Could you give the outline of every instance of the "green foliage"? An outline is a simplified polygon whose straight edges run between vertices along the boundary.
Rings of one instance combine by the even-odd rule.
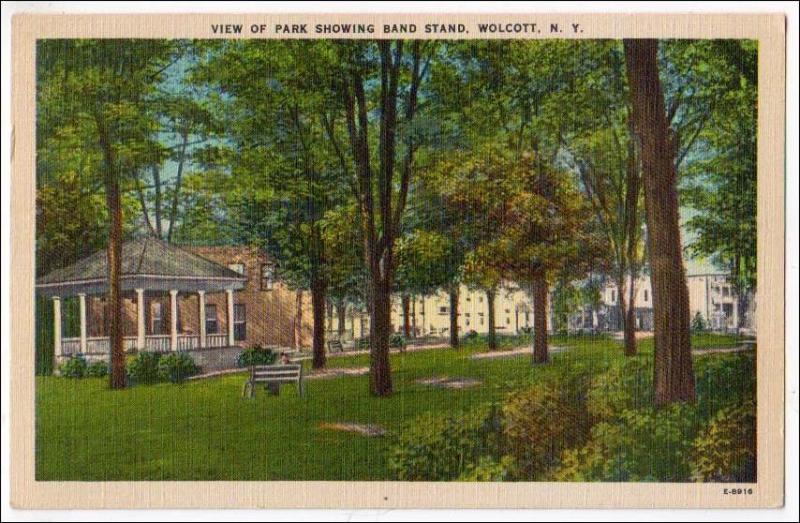
[[[501,437],[499,413],[495,406],[483,405],[470,410],[454,414],[438,414],[428,413],[413,420],[404,426],[392,447],[389,468],[393,479],[403,481],[439,481],[454,480],[465,474],[475,474],[487,472],[485,459],[499,456]],[[479,466],[483,472],[475,471]]]
[[[95,361],[88,365],[86,372],[86,377],[92,377],[101,378],[107,376],[109,373],[109,367],[107,361]]]
[[[75,378],[82,378],[86,375],[87,369],[87,362],[82,354],[75,354],[59,366],[59,373],[62,377]]]
[[[513,480],[516,474],[514,459],[510,456],[502,456],[499,461],[492,457],[483,456],[474,464],[469,464],[464,472],[458,477],[458,481],[472,482],[481,481],[489,481],[493,482]]]
[[[397,348],[403,350],[407,346],[407,341],[403,335],[395,333],[390,336],[389,345],[393,348]]]
[[[52,375],[55,365],[55,355],[53,335],[53,306],[50,299],[37,295],[35,305],[35,369],[36,375]]]
[[[694,368],[696,379],[696,389],[698,404],[698,412],[704,419],[708,419],[721,409],[731,405],[740,405],[756,396],[756,366],[755,355],[751,353],[734,353],[719,355],[715,357],[706,356],[695,359]]]
[[[569,316],[577,310],[584,302],[581,289],[570,281],[562,278],[557,281],[551,300],[554,323],[553,328],[555,332],[562,335],[568,333],[569,323]]]
[[[693,333],[702,333],[708,331],[708,326],[706,321],[702,313],[698,311],[693,318],[691,324],[691,329]]]
[[[161,357],[161,353],[155,352],[143,351],[128,359],[126,366],[127,373],[131,380],[135,383],[141,384],[154,383],[159,380],[159,375],[158,370]]]
[[[568,392],[571,387],[568,385],[562,388],[549,384],[537,384],[530,388],[513,394],[503,406],[503,429],[507,444],[506,451],[515,459],[521,478],[534,480],[542,478],[547,471],[558,464],[561,454],[564,450],[579,444],[586,438],[589,428],[588,417],[584,407],[576,396]]]
[[[758,43],[751,40],[709,40],[705,41],[674,41],[664,46],[667,57],[667,92],[671,99],[684,100],[673,125],[677,136],[689,146],[681,172],[681,202],[693,211],[685,226],[693,237],[689,247],[692,254],[707,257],[719,266],[728,268],[741,297],[756,286],[757,251],[756,247],[757,129],[758,108],[757,99],[757,67]],[[689,86],[692,96],[686,97]]]
[[[696,481],[731,482],[756,482],[756,412],[755,403],[751,400],[741,404],[734,404],[719,410],[694,441],[692,448],[692,467],[691,478]]]
[[[427,228],[438,226],[443,229],[445,225],[434,217],[421,215],[427,208],[416,210],[416,214],[409,219],[422,221],[421,226],[426,228],[414,230],[399,239],[396,246],[398,264],[396,282],[398,288],[414,294],[427,294],[435,292],[457,278],[461,263],[461,254],[458,250],[457,239],[445,235],[445,231],[427,230]]]
[[[278,355],[271,349],[262,347],[260,344],[256,344],[238,353],[236,361],[238,367],[249,367],[255,365],[270,365],[274,363]]]
[[[160,380],[175,383],[180,383],[189,377],[199,373],[200,369],[189,354],[181,352],[176,353],[171,353],[167,354],[161,358],[158,363],[158,376]]]
[[[587,397],[587,408],[593,422],[612,420],[627,410],[634,410],[644,408],[653,404],[653,372],[651,358],[638,356],[617,360],[606,372],[592,377]]]
[[[567,450],[562,456],[560,465],[548,478],[555,481],[656,481],[669,482],[688,481],[691,474],[690,451],[698,426],[695,410],[689,405],[675,404],[667,408],[658,411],[650,407],[638,410],[624,410],[615,421],[598,423],[592,427],[588,442],[583,446]]]
[[[532,332],[517,335],[499,334],[495,336],[497,348],[499,350],[519,348],[531,344],[533,339]],[[462,347],[469,349],[487,350],[488,346],[488,334],[480,334],[473,330],[469,332],[462,337]]]

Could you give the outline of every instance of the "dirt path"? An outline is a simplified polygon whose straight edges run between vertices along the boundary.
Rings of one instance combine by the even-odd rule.
[[[532,351],[531,345],[508,350],[500,350],[488,352],[483,352],[472,354],[469,359],[481,360],[484,359],[491,359],[517,356],[524,355],[531,355]],[[548,349],[550,354],[562,352],[567,349],[567,347],[561,346],[552,346]]]
[[[695,355],[720,354],[744,352],[751,351],[755,351],[755,346],[751,344],[743,344],[743,345],[724,347],[714,347],[698,349],[693,349],[692,354]]]

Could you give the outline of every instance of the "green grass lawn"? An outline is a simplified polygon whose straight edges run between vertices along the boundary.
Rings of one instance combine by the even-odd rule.
[[[593,374],[602,372],[614,359],[621,358],[621,343],[604,337],[558,338],[551,339],[552,345],[570,347],[565,352],[554,354],[550,365],[532,367],[528,356],[475,360],[468,357],[484,348],[428,350],[391,355],[395,395],[381,400],[368,395],[368,376],[307,380],[307,397],[300,398],[293,386],[284,386],[278,398],[259,390],[254,400],[242,398],[243,374],[189,382],[180,385],[164,384],[136,386],[122,391],[109,391],[106,379],[71,379],[52,377],[36,377],[36,478],[40,480],[389,480],[387,461],[392,438],[408,422],[424,412],[448,412],[486,402],[501,400],[511,391],[536,381],[555,380],[570,366],[581,365]],[[378,424],[389,431],[389,436],[372,438],[319,428],[324,422],[352,422]],[[417,379],[434,376],[470,377],[482,380],[482,386],[461,390],[441,389],[415,383]],[[369,356],[363,355],[329,359],[329,367],[367,366]],[[652,350],[644,342],[643,353]]]

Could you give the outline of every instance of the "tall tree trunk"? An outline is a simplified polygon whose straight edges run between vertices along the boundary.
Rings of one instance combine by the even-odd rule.
[[[616,280],[618,291],[620,311],[620,318],[622,322],[624,341],[624,354],[627,356],[635,355],[637,351],[635,335],[635,306],[634,302],[635,288],[632,277],[630,285],[626,285],[626,274],[620,273]]]
[[[449,295],[450,311],[449,315],[450,325],[450,346],[454,348],[459,348],[459,335],[458,328],[459,290],[458,286],[452,286],[449,291]]]
[[[293,337],[292,344],[294,349],[300,349],[302,341],[302,326],[303,304],[303,292],[300,290],[296,290],[296,299],[295,316],[293,322]]]
[[[635,303],[633,294],[636,290],[632,290],[629,295],[625,321],[624,326],[624,354],[627,356],[634,356],[637,352],[635,316]]]
[[[545,363],[549,362],[548,345],[547,320],[547,302],[548,286],[545,277],[538,276],[533,279],[532,286],[532,294],[534,322],[533,359],[533,363]]]
[[[109,233],[109,242],[107,255],[108,263],[108,276],[109,338],[111,349],[111,373],[110,384],[113,389],[126,388],[126,373],[122,326],[122,296],[120,282],[121,273],[122,241],[122,211],[121,207],[119,181],[115,179],[107,181],[106,187],[107,197],[107,204],[110,218]]]
[[[634,119],[640,146],[642,166],[652,285],[655,335],[654,378],[656,407],[660,407],[675,402],[694,402],[696,398],[691,352],[689,299],[680,241],[679,210],[675,164],[676,144],[671,141],[659,77],[657,57],[658,42],[653,39],[624,40],[628,81],[630,86]]]
[[[110,378],[110,388],[115,389],[121,389],[126,387],[125,355],[123,342],[122,321],[122,298],[120,281],[121,277],[122,237],[122,226],[123,222],[119,178],[114,151],[103,118],[97,115],[96,121],[100,144],[103,155],[104,183],[105,188],[107,209],[109,216],[109,239],[107,251],[107,272],[108,294],[107,312],[111,367]]]
[[[311,283],[313,323],[313,339],[312,350],[313,354],[312,365],[314,369],[324,368],[326,364],[325,339],[326,295],[326,286],[325,282],[317,278]]]
[[[402,305],[403,327],[403,335],[407,340],[410,336],[410,332],[411,328],[410,321],[410,299],[409,295],[404,293],[401,298]]]
[[[344,300],[340,300],[336,305],[337,325],[337,331],[340,341],[344,335],[346,331],[346,305]]]
[[[488,350],[497,350],[496,328],[495,323],[495,304],[496,290],[493,288],[486,290],[487,306],[488,330]]]
[[[186,150],[188,142],[188,129],[184,129],[182,136],[181,152],[177,170],[175,185],[173,191],[173,195],[170,213],[170,221],[167,234],[167,242],[171,243],[175,224],[177,218],[179,199],[182,183],[182,177],[186,156]]]
[[[373,289],[372,296],[370,344],[370,390],[373,395],[380,396],[390,395],[392,391],[392,383],[389,358],[389,338],[391,330],[391,319],[390,315],[391,305],[391,297],[390,286],[384,280],[378,282]]]
[[[412,337],[415,338],[417,337],[417,324],[416,301],[416,296],[412,296]]]
[[[152,165],[152,172],[155,198],[154,203],[154,209],[155,227],[158,238],[163,240],[162,211],[162,204],[161,179],[158,166]]]

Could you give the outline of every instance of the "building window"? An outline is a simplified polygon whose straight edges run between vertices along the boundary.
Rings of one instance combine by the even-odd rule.
[[[507,317],[506,324],[509,325],[510,325],[511,321],[510,317]]]
[[[644,302],[647,302],[649,298],[649,294],[647,289],[645,289],[644,292]]]
[[[217,334],[219,331],[219,327],[217,315],[217,310],[216,305],[212,304],[207,304],[205,310],[205,314],[206,334]]]
[[[616,290],[612,289],[611,292],[611,302],[612,304],[616,303]]]
[[[270,263],[265,263],[261,265],[261,290],[272,290],[274,286],[275,274],[275,269],[274,264]]]
[[[449,310],[450,309],[446,306],[440,306],[439,309],[439,314],[444,315],[448,314]]]
[[[151,316],[151,322],[150,329],[152,334],[161,334],[164,332],[163,303],[156,301],[152,303]]]
[[[482,325],[484,324],[484,318],[481,316],[479,319],[479,324]]]
[[[243,304],[234,304],[234,341],[242,341],[246,339],[246,306]]]
[[[478,302],[481,303],[483,302],[483,297],[481,296],[478,297]]]

